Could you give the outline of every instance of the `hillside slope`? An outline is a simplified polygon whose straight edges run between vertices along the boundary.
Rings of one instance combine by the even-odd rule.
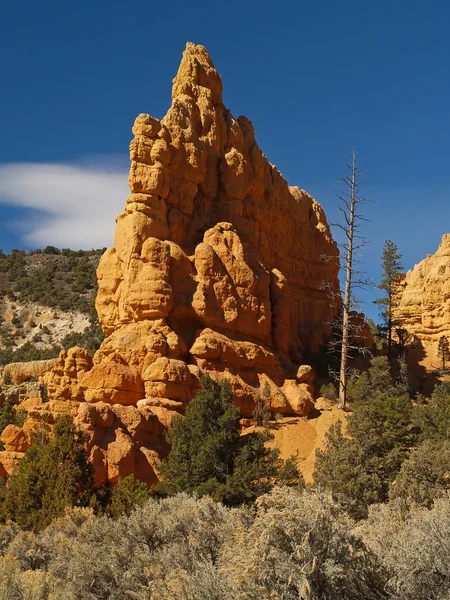
[[[36,250],[28,253],[22,250],[14,250],[9,254],[0,253],[0,365],[15,361],[46,359],[57,355],[61,348],[66,348],[78,344],[92,351],[96,349],[102,338],[94,307],[94,302],[97,291],[96,270],[102,250],[83,251],[61,250],[50,246],[43,250]]]

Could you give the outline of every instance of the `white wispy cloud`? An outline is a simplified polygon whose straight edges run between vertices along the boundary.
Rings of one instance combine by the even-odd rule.
[[[47,163],[20,163],[0,164],[0,203],[32,209],[38,212],[26,212],[26,219],[9,224],[17,229],[17,234],[26,245],[36,247],[49,245],[77,249],[89,249],[112,245],[115,226],[114,218],[123,210],[128,193],[127,170],[123,160],[118,164],[117,158],[95,157],[75,164]]]

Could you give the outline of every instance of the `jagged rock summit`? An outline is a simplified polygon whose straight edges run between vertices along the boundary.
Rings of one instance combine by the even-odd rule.
[[[96,307],[106,338],[95,355],[92,369],[80,349],[60,357],[55,368],[45,375],[52,402],[83,399],[76,421],[89,433],[91,458],[99,482],[106,477],[114,481],[131,472],[149,482],[154,481],[158,455],[164,452],[164,432],[174,414],[182,413],[197,389],[202,370],[230,380],[236,402],[246,418],[252,414],[258,392],[269,393],[272,412],[304,416],[312,409],[312,373],[302,366],[306,351],[316,351],[326,338],[337,309],[330,301],[330,289],[338,297],[338,253],[321,206],[300,188],[291,187],[259,149],[251,122],[246,117],[235,118],[222,102],[222,81],[204,47],[188,43],[173,85],[171,108],[161,121],[143,113],[134,122],[129,183],[131,192],[123,213],[118,216],[114,247],[106,250],[97,269],[99,286]]]
[[[172,106],[161,122],[144,113],[138,116],[133,127],[134,138],[130,145],[131,165],[129,179],[131,193],[124,211],[117,219],[115,246],[103,255],[98,270],[99,290],[96,307],[107,338],[96,356],[94,369],[82,380],[88,402],[97,400],[105,388],[115,390],[109,400],[133,405],[141,398],[165,398],[182,404],[189,400],[196,385],[197,368],[231,374],[236,397],[245,415],[252,412],[255,390],[264,381],[281,388],[287,379],[294,379],[304,349],[316,349],[323,341],[335,311],[322,287],[324,280],[337,291],[337,262],[322,259],[337,255],[322,208],[305,191],[289,187],[277,169],[270,164],[257,145],[252,124],[244,117],[234,118],[222,103],[222,81],[204,47],[188,43],[173,86]],[[279,412],[289,412],[290,402],[279,394]],[[122,371],[122,380],[111,363]]]
[[[430,254],[407,273],[402,282],[399,293],[395,316],[404,328],[420,342],[419,347],[416,351],[419,355],[419,359],[428,369],[439,364],[437,349],[439,338],[443,335],[450,337],[450,234],[445,234],[439,247],[435,254]]]

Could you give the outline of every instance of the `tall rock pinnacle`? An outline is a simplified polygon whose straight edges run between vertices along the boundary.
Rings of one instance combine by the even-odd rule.
[[[198,387],[202,370],[227,379],[244,416],[251,416],[260,388],[268,389],[273,413],[306,415],[313,406],[310,368],[301,368],[305,351],[315,351],[326,341],[336,310],[326,289],[338,294],[337,259],[338,253],[321,206],[305,191],[290,186],[259,149],[251,122],[246,117],[235,118],[222,102],[222,81],[204,47],[188,43],[173,85],[172,104],[162,121],[143,113],[136,118],[130,149],[129,195],[124,211],[117,217],[115,245],[104,253],[98,269],[99,292],[95,303],[106,338],[95,355],[93,367],[89,371],[75,369],[77,354],[59,357],[58,371],[48,373],[49,388],[57,394],[62,385],[78,400],[80,393],[86,402],[79,405],[78,423],[89,433],[91,457],[99,483],[106,478],[115,481],[132,472],[147,482],[153,482],[158,458],[165,450],[164,432],[174,414],[182,413]]]
[[[149,376],[154,362],[163,358],[182,362],[192,374],[198,368],[229,374],[244,413],[251,413],[254,397],[263,380],[279,388],[301,362],[303,350],[316,350],[328,334],[335,310],[323,288],[324,281],[337,291],[337,262],[322,259],[338,254],[321,207],[303,190],[289,187],[277,169],[270,164],[256,143],[252,123],[244,117],[235,118],[222,104],[222,81],[205,48],[188,43],[173,85],[173,101],[167,115],[160,121],[142,113],[135,121],[130,149],[131,164],[129,182],[131,192],[124,212],[117,219],[115,246],[105,253],[98,268],[99,290],[96,306],[104,331],[108,336],[96,356],[94,370],[83,380],[89,392],[90,379],[113,354],[142,377],[142,397],[161,396]],[[163,397],[178,401],[180,394],[188,398],[189,392],[172,395],[165,389]]]

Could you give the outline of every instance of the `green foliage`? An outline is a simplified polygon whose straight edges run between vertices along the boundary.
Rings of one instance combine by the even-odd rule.
[[[343,435],[341,422],[331,427],[327,434],[326,441],[324,449],[317,452],[317,456],[314,475],[315,482],[322,487],[329,490],[337,502],[351,515],[355,518],[364,518],[369,505],[382,499],[383,482],[376,471],[376,462],[372,460],[365,460],[364,451],[358,443]]]
[[[373,503],[386,501],[390,484],[393,481],[415,440],[415,434],[411,426],[412,404],[400,386],[393,381],[385,358],[375,358],[369,371],[353,379],[351,388],[352,406],[353,412],[348,418],[348,435],[344,435],[340,423],[330,429],[327,434],[325,448],[318,451],[314,476],[316,483],[330,490],[338,502],[354,517],[360,519],[366,516],[368,506]]]
[[[383,248],[381,260],[382,272],[380,284],[377,287],[386,294],[381,298],[374,302],[380,306],[380,311],[388,341],[388,356],[390,357],[391,353],[393,328],[397,325],[393,315],[395,304],[395,296],[401,276],[403,270],[402,255],[398,250],[398,248],[391,240],[387,240]]]
[[[370,402],[380,393],[393,396],[399,396],[404,394],[404,387],[393,379],[390,367],[386,357],[380,356],[372,359],[370,368],[366,371],[362,372],[355,372],[350,378],[348,386],[348,398],[351,403],[366,402]]]
[[[382,350],[385,336],[382,326],[374,321],[374,320],[370,318],[366,318],[366,321],[371,331],[377,350]]]
[[[161,471],[164,481],[162,488],[167,493],[175,493],[181,491],[193,492],[199,486],[210,480],[224,482],[233,469],[233,463],[239,447],[239,425],[240,413],[231,398],[231,390],[227,384],[222,385],[205,376],[202,380],[203,388],[188,405],[184,419],[180,417],[174,419],[168,435],[168,441],[171,445],[171,451],[167,459],[161,464]]]
[[[449,341],[447,337],[443,335],[439,339],[437,352],[438,356],[442,363],[442,370],[445,370],[446,366],[446,361],[450,360],[450,346]]]
[[[255,407],[253,411],[252,416],[253,421],[256,426],[267,426],[271,416],[270,403],[270,388],[267,382],[266,382],[263,388],[262,393],[258,394],[256,398]]]
[[[418,405],[414,408],[413,415],[413,422],[420,432],[420,436],[422,440],[429,439],[450,439],[450,382],[445,382],[435,386],[430,402]]]
[[[283,485],[296,486],[300,488],[304,488],[304,482],[298,468],[298,456],[291,456],[285,460],[282,465],[278,470],[277,477],[277,485]]]
[[[61,348],[55,345],[50,348],[39,348],[31,342],[27,341],[16,350],[10,348],[0,351],[0,365],[5,365],[14,362],[25,362],[37,360],[45,360],[57,357]]]
[[[336,386],[331,382],[327,383],[329,384],[323,384],[320,389],[320,396],[321,396],[333,402],[337,402],[338,398],[338,392]]]
[[[0,410],[0,435],[6,427],[10,424],[14,423],[15,416],[15,412],[12,404],[5,400]]]
[[[48,390],[47,384],[43,383],[42,383],[40,384],[39,385],[39,393],[43,403],[47,403],[49,401]]]
[[[390,499],[400,498],[405,501],[424,506],[431,507],[435,499],[443,495],[450,485],[450,440],[425,440],[417,449],[412,451],[408,459],[403,463],[399,473],[391,486],[389,494]]]
[[[9,401],[5,400],[0,410],[0,435],[6,427],[11,424],[17,425],[18,427],[22,427],[25,421],[27,416],[27,412],[22,409],[18,410],[14,410],[13,406]],[[0,441],[0,449],[3,450],[3,445]]]
[[[253,500],[272,486],[282,465],[278,451],[266,449],[265,443],[270,436],[266,434],[256,433],[240,437],[240,412],[232,400],[231,389],[227,383],[219,383],[206,376],[202,380],[203,388],[189,404],[184,417],[175,418],[167,438],[172,447],[169,456],[162,462],[160,470],[163,480],[158,487],[159,491],[165,494],[172,494],[184,491],[201,495],[208,495],[229,505],[235,505]]]
[[[19,407],[15,412],[14,416],[14,420],[13,422],[17,427],[22,428],[28,416],[28,412],[24,409]]]
[[[407,362],[404,356],[405,355],[401,355],[398,361],[399,368],[397,377],[397,381],[399,385],[403,388],[405,394],[411,397],[413,390],[413,383],[411,379],[409,371]]]
[[[9,480],[5,498],[1,508],[1,513],[3,520],[13,519],[21,528],[37,530],[47,526],[54,518],[63,514],[67,506],[84,506],[88,504],[93,488],[92,466],[88,463],[84,446],[84,435],[76,429],[70,417],[63,417],[55,424],[52,440],[42,431],[35,436],[34,442],[21,461],[17,472]]]
[[[365,450],[365,454],[376,455],[384,455],[394,448],[409,448],[415,442],[415,435],[411,427],[412,403],[406,395],[396,396],[380,392],[369,402],[361,402],[354,405],[354,410],[348,421],[348,432]]]
[[[107,515],[114,519],[116,519],[125,514],[130,515],[133,510],[140,506],[143,506],[148,500],[150,496],[150,492],[145,484],[135,479],[132,474],[121,481],[112,488],[111,497],[105,511]]]

